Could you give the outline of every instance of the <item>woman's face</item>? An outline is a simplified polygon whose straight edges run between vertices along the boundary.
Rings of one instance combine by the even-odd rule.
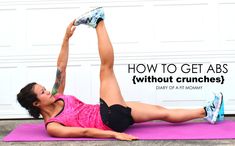
[[[43,86],[39,84],[35,84],[33,90],[36,94],[38,99],[39,99],[38,104],[37,102],[37,106],[41,107],[50,105],[51,104],[55,102],[55,99],[50,92],[51,91],[47,91],[44,86]]]

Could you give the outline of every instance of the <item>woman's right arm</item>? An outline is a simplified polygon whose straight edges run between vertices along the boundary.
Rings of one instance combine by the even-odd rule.
[[[70,23],[67,28],[66,31],[62,44],[61,48],[57,61],[57,67],[56,78],[52,91],[52,95],[59,93],[63,94],[65,88],[66,72],[67,65],[69,53],[69,40],[71,36],[72,36],[74,32],[76,27],[72,25],[74,21]]]
[[[48,134],[54,137],[85,137],[102,138],[115,138],[121,140],[133,140],[137,139],[137,138],[131,135],[126,134],[108,130],[102,130],[95,128],[87,128],[71,127],[67,127],[62,125],[58,123],[52,122],[47,125],[47,130]]]

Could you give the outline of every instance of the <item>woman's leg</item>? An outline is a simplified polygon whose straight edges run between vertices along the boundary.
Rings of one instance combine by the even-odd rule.
[[[183,122],[191,120],[198,118],[202,118],[205,117],[205,112],[204,108],[192,109],[168,109],[160,106],[147,104],[136,102],[126,102],[127,106],[131,108],[132,110],[131,114],[135,122],[144,122],[154,120],[161,120],[174,123]]]
[[[121,92],[113,70],[114,58],[113,48],[111,43],[103,20],[97,25],[96,30],[98,39],[98,43],[99,53],[101,61],[100,72],[100,96],[109,106],[115,104],[120,104],[124,106],[128,106],[133,109],[132,110],[132,116],[135,122],[143,122],[153,120],[162,120],[170,122],[182,122],[190,120],[197,118],[201,118],[205,116],[205,112],[203,108],[199,109],[192,110],[186,109],[167,109],[160,106],[151,105],[142,103],[134,102],[125,102],[121,94]]]
[[[100,72],[100,96],[109,106],[115,104],[120,104],[124,106],[126,106],[126,104],[122,97],[120,89],[113,70],[114,58],[113,48],[108,35],[105,25],[104,21],[100,21],[97,26],[96,29],[98,40],[98,45],[99,53],[101,61]]]

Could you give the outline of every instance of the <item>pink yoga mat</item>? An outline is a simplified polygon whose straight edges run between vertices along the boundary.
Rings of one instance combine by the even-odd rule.
[[[178,140],[209,139],[235,139],[235,121],[225,121],[223,122],[217,123],[214,125],[210,124],[207,122],[189,122],[178,124],[173,124],[165,122],[149,122],[145,123],[135,124],[125,131],[125,133],[128,133],[138,137],[141,140]],[[57,138],[51,137],[45,132],[44,124],[22,124],[17,127],[5,137],[4,136],[3,141],[60,141],[64,141],[77,140],[75,141],[84,140],[114,140],[110,139],[86,138]]]

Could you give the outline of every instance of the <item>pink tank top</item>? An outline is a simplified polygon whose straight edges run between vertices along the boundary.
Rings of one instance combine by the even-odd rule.
[[[75,97],[74,96],[66,95],[61,95],[61,94],[55,96],[56,100],[58,100],[62,99],[64,102],[64,106],[62,111],[56,116],[46,121],[46,125],[51,122],[57,122],[65,126],[73,127],[92,128],[96,128],[106,130],[111,130],[110,128],[103,124],[100,113],[100,105],[98,104],[95,105],[87,104],[84,103]]]

